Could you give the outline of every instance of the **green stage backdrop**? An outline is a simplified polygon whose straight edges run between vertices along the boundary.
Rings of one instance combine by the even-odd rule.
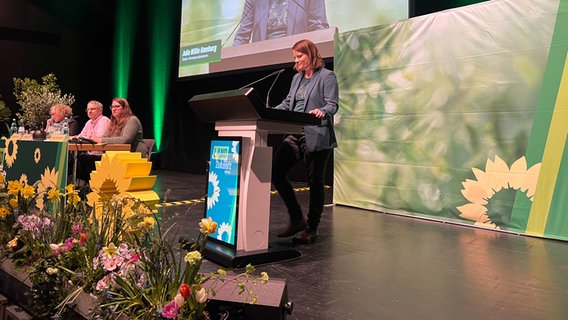
[[[565,149],[568,127],[568,72],[565,67],[568,42],[568,0],[495,0],[384,25],[338,34],[334,63],[340,86],[340,110],[335,120],[340,145],[335,154],[334,203],[392,213],[424,217],[559,239],[568,239],[568,201],[564,195],[568,192],[568,155]]]

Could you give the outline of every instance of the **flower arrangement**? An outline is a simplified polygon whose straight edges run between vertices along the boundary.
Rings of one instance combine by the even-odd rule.
[[[61,94],[61,90],[58,85],[56,76],[53,73],[43,76],[40,84],[37,80],[28,78],[13,78],[14,88],[13,94],[22,111],[15,114],[29,127],[35,129],[43,128],[45,121],[50,118],[50,109],[53,105],[60,104],[72,105],[76,98],[71,94]]]
[[[30,185],[24,180],[6,182],[4,176],[0,174],[0,257],[9,258],[19,267],[29,273],[32,286],[29,296],[34,312],[34,319],[69,319],[78,297],[83,294],[88,294],[95,299],[91,317],[106,319],[208,319],[206,308],[209,297],[215,295],[214,289],[204,283],[235,284],[244,294],[243,302],[254,303],[256,299],[254,292],[245,289],[248,281],[267,283],[268,275],[264,273],[259,277],[253,275],[255,268],[249,265],[243,273],[227,278],[224,270],[206,274],[200,272],[203,259],[202,254],[208,235],[216,232],[217,224],[210,219],[201,219],[199,233],[196,240],[178,242],[175,246],[169,240],[174,225],[163,231],[156,213],[143,202],[137,199],[115,195],[102,198],[96,209],[89,206],[70,184],[63,191],[45,181]]]

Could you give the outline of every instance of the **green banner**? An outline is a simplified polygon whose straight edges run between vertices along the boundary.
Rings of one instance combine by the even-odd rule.
[[[563,239],[568,237],[568,221],[563,217],[566,207],[561,195],[568,187],[565,176],[568,168],[565,146],[567,133],[566,91],[561,85],[568,44],[566,0],[501,0],[486,2],[418,17],[383,26],[362,29],[338,35],[335,48],[334,69],[338,76],[340,89],[340,109],[335,121],[340,146],[335,153],[334,203],[393,213],[417,216]]]
[[[44,182],[46,188],[54,184],[61,189],[65,187],[67,180],[68,158],[68,142],[40,141],[8,139],[4,141],[5,146],[4,151],[4,162],[3,167],[6,172],[6,178],[8,181],[15,180],[19,180],[30,185],[40,182]]]

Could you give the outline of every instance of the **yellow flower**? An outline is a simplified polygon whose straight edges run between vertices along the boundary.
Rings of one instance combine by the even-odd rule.
[[[80,198],[77,192],[73,190],[73,191],[67,193],[67,202],[68,204],[75,205],[80,202],[81,199]]]
[[[107,246],[109,247],[103,247],[103,251],[106,256],[108,257],[112,257],[116,255],[118,251],[118,248],[112,243],[111,243]]]
[[[14,238],[7,243],[7,247],[10,249],[13,249],[17,247],[18,243],[18,237],[16,237]]]
[[[9,181],[8,184],[8,194],[14,195],[18,195],[23,186],[21,182],[16,180],[12,181]]]
[[[198,263],[202,258],[200,252],[196,251],[192,251],[187,253],[184,259],[186,263],[191,264],[193,265]]]
[[[48,192],[47,196],[48,200],[53,201],[54,201],[59,198],[61,194],[59,190],[60,189],[55,188],[51,188]]]
[[[0,218],[4,218],[10,214],[11,212],[8,208],[4,207],[1,207],[0,210]]]
[[[33,197],[34,197],[35,193],[35,188],[29,185],[26,185],[22,190],[22,194],[24,198],[29,199]]]
[[[217,227],[217,223],[213,221],[211,217],[207,217],[209,218],[203,218],[199,224],[200,230],[200,232],[206,235],[214,234],[216,231]]]
[[[13,207],[11,208],[14,208],[18,207],[18,198],[13,198],[9,200],[9,204]]]
[[[263,284],[264,282],[264,284],[268,282],[269,278],[269,277],[267,272],[261,272],[261,279]]]
[[[143,221],[139,223],[138,223],[137,227],[144,230],[149,230],[153,228],[155,226],[156,222],[154,218],[152,217],[145,217]]]
[[[2,174],[0,174],[0,184],[4,183],[5,181],[5,176]]]
[[[68,184],[65,188],[67,193],[71,193],[74,192],[74,184]]]

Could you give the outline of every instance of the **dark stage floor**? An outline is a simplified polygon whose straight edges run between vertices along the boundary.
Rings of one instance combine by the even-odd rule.
[[[320,236],[316,243],[293,247],[303,253],[300,259],[256,267],[258,271],[266,271],[271,278],[286,280],[289,300],[294,302],[294,311],[287,319],[307,320],[312,319],[546,319],[568,319],[568,243],[564,242],[516,235],[363,210],[330,204],[326,206],[319,231]],[[167,223],[175,222],[180,228],[179,234],[196,235],[198,222],[203,216],[203,202],[187,202],[205,196],[206,177],[202,175],[156,170],[157,179],[156,190],[161,197],[169,188],[164,218]],[[292,246],[291,241],[279,239],[276,235],[287,223],[286,210],[278,195],[271,197],[270,244],[278,246]],[[308,191],[298,191],[298,198],[306,207]],[[203,269],[217,270],[218,266],[207,260]],[[330,187],[326,201],[332,203],[332,191]]]

